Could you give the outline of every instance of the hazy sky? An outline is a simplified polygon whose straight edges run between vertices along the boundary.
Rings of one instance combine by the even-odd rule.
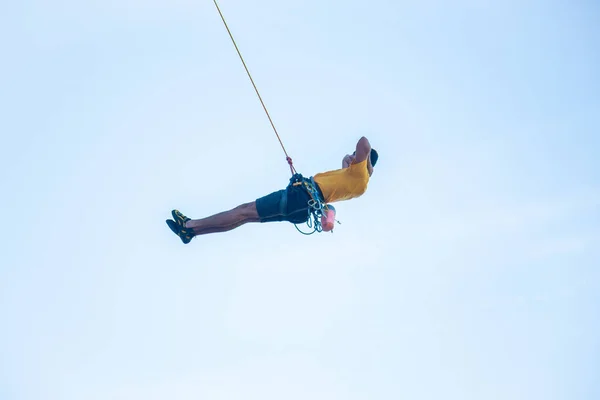
[[[341,167],[341,160],[364,134],[381,155],[365,196],[336,206],[341,223],[332,234],[301,236],[291,224],[248,225],[232,232],[196,238],[185,247],[163,223],[174,207],[197,219],[283,188],[290,177],[285,158],[211,0],[26,1],[3,3],[0,19],[0,171],[4,228],[0,232],[0,400],[151,400],[232,399],[591,400],[600,398],[600,229],[600,7],[595,1],[338,1],[221,0],[221,6],[297,169],[306,175]]]

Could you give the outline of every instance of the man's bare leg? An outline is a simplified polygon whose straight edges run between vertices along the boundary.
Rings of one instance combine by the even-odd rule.
[[[225,232],[236,228],[247,223],[254,222],[260,222],[260,218],[257,211],[255,202],[243,204],[228,211],[222,212],[202,219],[190,220],[185,223],[185,226],[192,229],[195,235],[202,235],[212,233]]]

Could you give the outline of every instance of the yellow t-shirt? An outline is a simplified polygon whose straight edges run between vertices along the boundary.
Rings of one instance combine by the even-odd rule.
[[[330,171],[317,174],[313,177],[315,181],[319,186],[327,203],[352,199],[360,196],[365,193],[370,177],[367,168],[368,159],[359,163],[353,164],[346,168]]]

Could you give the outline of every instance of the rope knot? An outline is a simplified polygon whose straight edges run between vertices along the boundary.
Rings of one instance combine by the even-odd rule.
[[[293,165],[292,158],[288,156],[286,156],[286,159],[289,165],[290,169],[290,170],[293,176],[296,172],[295,167]]]

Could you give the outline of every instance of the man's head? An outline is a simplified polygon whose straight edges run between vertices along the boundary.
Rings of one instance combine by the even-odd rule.
[[[369,156],[369,160],[371,164],[372,167],[374,167],[377,162],[378,158],[378,153],[375,149],[371,149]],[[354,157],[356,155],[356,151],[354,151],[353,154]]]
[[[369,175],[370,177],[373,173],[375,164],[377,163],[378,159],[378,153],[375,149],[371,149],[367,158],[368,162],[367,167]],[[356,154],[356,150],[351,157],[355,158]]]

